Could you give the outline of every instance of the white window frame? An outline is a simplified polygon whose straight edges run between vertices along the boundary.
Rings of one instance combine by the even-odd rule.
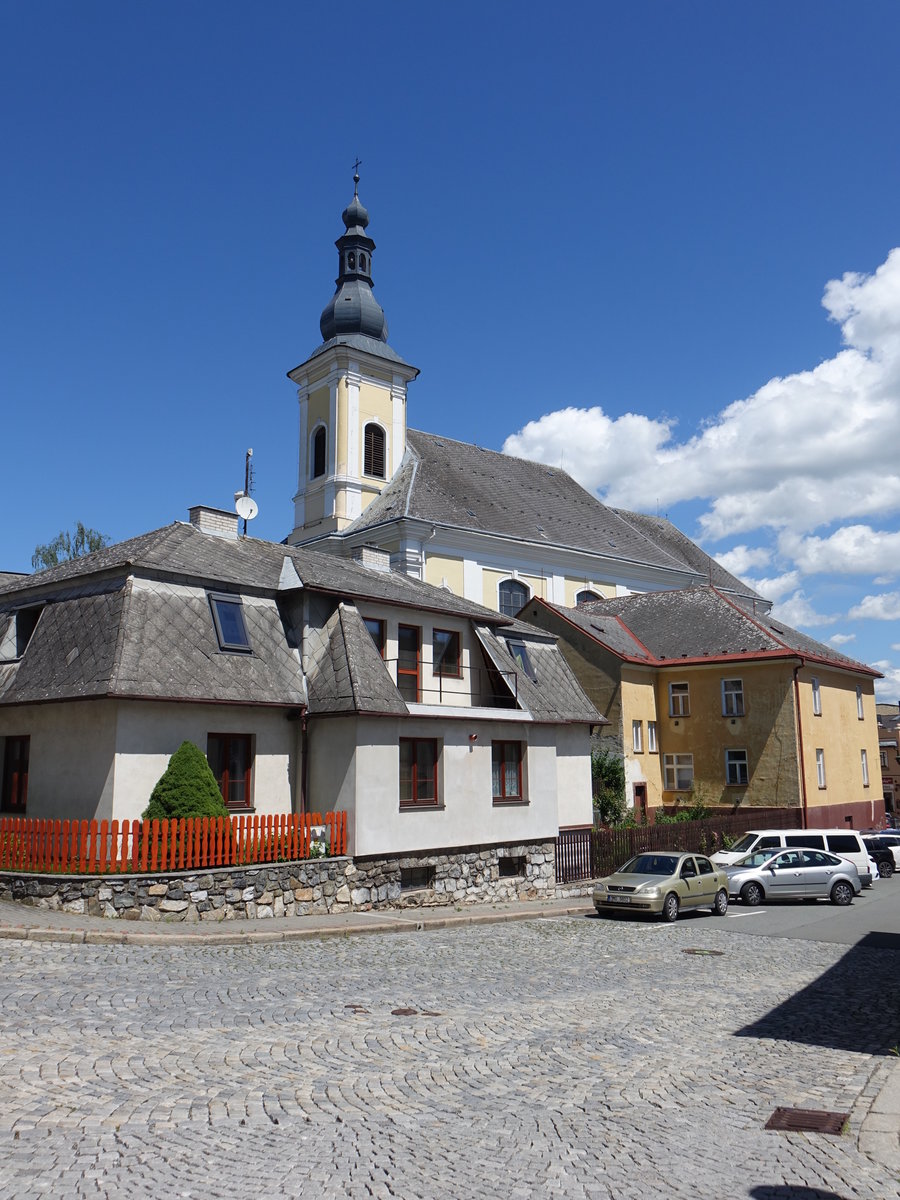
[[[502,594],[501,589],[506,585],[513,585],[524,590],[525,594],[525,600],[520,608],[530,600],[532,596],[532,591],[530,587],[520,579],[513,577],[507,577],[497,582],[497,611],[504,613],[501,596]],[[517,613],[509,613],[503,615],[509,615],[514,617]]]
[[[864,747],[861,751],[861,768],[864,788],[868,788],[870,786],[867,751]]]
[[[822,716],[822,707],[820,682],[817,677],[811,677],[812,699],[812,705],[813,715],[818,716]]]
[[[692,791],[694,781],[693,766],[693,753],[687,754],[664,754],[664,771],[665,791]]]
[[[722,704],[722,715],[728,717],[738,717],[744,715],[744,699],[742,679],[728,678],[721,681]]]
[[[861,686],[857,685],[856,689],[857,711],[858,720],[864,720],[864,715],[863,692]]]
[[[632,729],[633,753],[643,753],[643,722],[640,720],[632,720]]]
[[[668,686],[669,702],[669,716],[677,718],[690,716],[690,687],[689,682],[670,682]]]
[[[658,753],[657,726],[657,721],[648,721],[648,753]]]
[[[816,755],[817,784],[820,790],[826,790],[825,752],[823,748],[816,748]]]
[[[727,749],[725,753],[726,781],[727,786],[747,786],[749,782],[749,767],[748,754],[745,749]],[[742,758],[736,756],[744,756]]]

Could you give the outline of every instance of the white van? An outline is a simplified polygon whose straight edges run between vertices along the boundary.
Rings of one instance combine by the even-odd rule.
[[[785,847],[802,847],[826,850],[855,863],[863,887],[872,886],[871,866],[867,850],[859,834],[854,829],[797,829],[748,831],[728,850],[717,851],[709,857],[719,865],[731,865],[739,859],[757,850],[772,849],[773,853]]]

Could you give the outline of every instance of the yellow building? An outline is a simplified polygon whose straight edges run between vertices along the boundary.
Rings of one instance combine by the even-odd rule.
[[[821,827],[851,824],[860,829],[880,825],[884,814],[874,682],[879,673],[759,613],[749,611],[716,589],[709,586],[588,603],[572,610],[533,598],[520,617],[558,636],[563,653],[588,695],[611,724],[602,732],[624,756],[628,796],[638,816],[660,808],[673,810],[698,802],[716,810],[759,809],[762,824],[767,810],[796,810],[799,825]]]

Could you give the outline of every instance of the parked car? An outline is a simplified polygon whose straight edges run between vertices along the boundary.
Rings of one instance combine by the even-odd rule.
[[[894,857],[894,864],[895,870],[900,870],[900,832],[890,829],[885,830],[868,830],[862,831],[864,838],[870,837],[877,838],[889,846]]]
[[[889,843],[885,839],[878,837],[870,837],[864,836],[863,841],[871,858],[875,862],[879,877],[888,878],[893,875],[895,868],[894,853]]]
[[[863,887],[871,886],[873,878],[869,864],[868,853],[858,832],[852,829],[834,829],[812,829],[758,830],[746,832],[729,850],[717,851],[711,857],[713,862],[723,866],[733,863],[745,855],[756,850],[771,849],[773,853],[780,848],[805,847],[823,850],[850,860],[856,867]]]
[[[725,867],[730,896],[741,899],[745,905],[755,906],[767,900],[798,899],[810,900],[824,898],[838,905],[850,904],[855,895],[859,895],[862,886],[856,866],[848,860],[825,851],[805,848],[778,851],[764,850],[753,852],[738,862]]]
[[[725,915],[728,903],[728,880],[724,871],[713,864],[707,856],[674,852],[648,852],[635,855],[612,874],[598,881],[593,892],[593,902],[597,912],[628,911],[661,916],[666,921],[675,921],[681,908],[710,907],[714,915]]]

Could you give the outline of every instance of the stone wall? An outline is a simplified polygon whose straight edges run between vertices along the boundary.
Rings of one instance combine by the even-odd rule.
[[[376,909],[468,904],[502,900],[547,898],[556,895],[553,841],[498,847],[476,847],[417,856],[368,859],[330,858],[257,866],[159,874],[84,876],[0,872],[0,899],[14,900],[42,908],[127,920],[174,921],[225,921]]]

